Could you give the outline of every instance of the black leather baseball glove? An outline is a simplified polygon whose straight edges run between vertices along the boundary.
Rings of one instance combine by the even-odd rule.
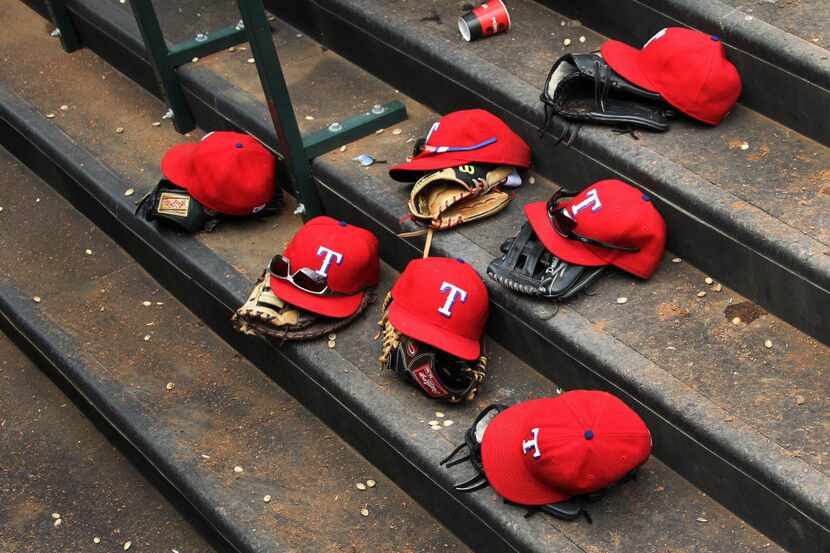
[[[612,69],[598,53],[583,54],[567,54],[557,60],[548,74],[540,99],[545,105],[546,118],[545,127],[549,125],[554,115],[576,122],[632,126],[660,132],[666,131],[669,127],[669,120],[674,113],[669,105],[663,101],[659,94],[646,90],[626,80]]]
[[[587,267],[568,263],[549,252],[535,234],[530,223],[525,222],[517,236],[507,240],[500,247],[502,256],[492,261],[487,268],[487,274],[491,279],[516,292],[532,296],[542,297],[560,301],[566,300],[578,292],[585,289],[601,275],[605,267]]]

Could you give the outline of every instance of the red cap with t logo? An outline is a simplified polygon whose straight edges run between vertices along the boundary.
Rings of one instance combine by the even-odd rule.
[[[376,286],[379,279],[379,244],[377,238],[369,231],[329,217],[321,216],[310,220],[298,230],[282,254],[289,261],[289,274],[294,274],[302,268],[310,268],[326,278],[329,291],[320,295],[310,293],[296,286],[288,279],[270,276],[270,284],[273,291],[278,297],[293,305],[324,316],[342,318],[351,316],[357,311],[363,299],[366,289]]]
[[[391,290],[393,301],[389,310],[389,320],[398,331],[410,337],[461,358],[469,360],[477,359],[481,353],[480,342],[489,311],[489,297],[486,287],[476,271],[463,260],[437,257],[411,260]]]
[[[741,93],[742,85],[738,71],[727,58],[724,46],[717,36],[679,27],[671,27],[659,31],[639,50],[619,41],[609,40],[601,48],[602,57],[614,70],[628,80],[648,90],[659,93],[667,102],[689,116],[709,124],[716,125],[731,111]]]
[[[574,227],[563,233],[562,225],[557,225],[556,217],[549,211],[548,202],[537,202],[525,205],[525,212],[536,234],[548,250],[556,256],[572,264],[591,266],[612,265],[642,278],[649,278],[659,265],[665,248],[666,236],[665,222],[652,203],[650,196],[621,181],[612,179],[600,181],[588,187],[574,197],[557,202],[555,208],[567,217]],[[602,247],[598,242],[615,247]]]
[[[499,118],[489,112],[479,109],[451,112],[433,124],[426,138],[425,149],[409,162],[393,167],[389,171],[391,178],[400,181],[415,181],[426,173],[441,169],[473,163],[484,163],[528,168],[531,162],[531,154],[529,146]]]
[[[620,481],[649,458],[652,445],[650,432],[640,417],[618,398],[606,392],[578,390],[565,393],[558,397],[527,401],[511,407],[499,414],[487,425],[482,442],[482,462],[488,481],[501,496],[512,502],[525,505],[544,505],[564,501],[572,497],[600,490]]]
[[[233,132],[212,132],[197,143],[180,144],[168,150],[161,162],[161,168],[165,178],[188,191],[193,198],[205,207],[226,215],[244,216],[256,213],[265,207],[273,198],[276,188],[275,180],[276,162],[274,155],[250,135]]]

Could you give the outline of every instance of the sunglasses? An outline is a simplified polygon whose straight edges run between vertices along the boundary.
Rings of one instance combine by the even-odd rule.
[[[271,276],[291,282],[294,286],[305,292],[316,295],[337,295],[337,293],[329,290],[328,286],[327,277],[316,271],[307,267],[300,268],[297,272],[291,273],[290,260],[283,256],[278,254],[273,257],[268,266],[268,271]]]
[[[582,236],[574,232],[577,222],[566,213],[565,209],[559,207],[559,200],[563,197],[572,197],[577,195],[560,189],[551,196],[547,203],[547,210],[548,216],[554,228],[558,234],[567,239],[576,240],[589,245],[615,250],[634,253],[641,250],[636,247],[621,246]]]

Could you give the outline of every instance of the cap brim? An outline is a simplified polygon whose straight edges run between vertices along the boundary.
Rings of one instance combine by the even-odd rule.
[[[298,288],[286,280],[269,277],[271,288],[275,295],[286,302],[316,314],[336,318],[344,318],[349,317],[356,313],[362,302],[365,292],[359,292],[353,295],[345,296],[317,295],[308,293]]]
[[[641,50],[632,47],[622,42],[614,40],[608,40],[601,46],[601,54],[606,63],[616,72],[629,81],[643,88],[652,92],[658,92],[656,88],[642,71],[640,62],[642,54]]]
[[[442,154],[434,154],[430,153],[414,158],[409,162],[395,166],[389,169],[389,174],[391,178],[397,181],[404,182],[415,181],[426,173],[433,171],[466,164],[471,162],[471,157],[460,157],[449,152]]]
[[[198,143],[185,143],[174,146],[166,152],[161,162],[161,169],[163,174],[166,179],[179,186],[186,189],[194,182],[195,178],[192,172],[192,158],[197,149]]]
[[[480,341],[453,334],[442,328],[426,323],[403,308],[400,303],[392,301],[389,311],[389,319],[393,326],[401,333],[465,360],[475,360],[481,355]]]
[[[531,400],[509,408],[498,415],[488,424],[483,437],[481,451],[484,470],[490,484],[499,495],[512,502],[524,505],[542,505],[561,502],[571,498],[571,495],[551,488],[538,481],[529,471],[521,445],[522,441],[530,438],[528,420],[543,420],[545,400]]]
[[[611,264],[611,262],[594,253],[594,247],[579,241],[562,237],[553,227],[547,213],[547,202],[542,201],[524,205],[525,213],[534,231],[549,252],[569,263],[586,266],[602,266]],[[561,206],[566,207],[569,202],[561,202]]]

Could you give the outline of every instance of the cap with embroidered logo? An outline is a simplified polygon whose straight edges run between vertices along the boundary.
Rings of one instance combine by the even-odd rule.
[[[618,398],[606,392],[578,390],[565,393],[558,397],[527,401],[509,408],[497,415],[486,427],[482,442],[483,467],[488,480],[498,494],[512,502],[525,505],[543,505],[561,502],[575,496],[597,491],[618,482],[648,459],[652,446],[650,431],[640,417]]]
[[[273,292],[280,298],[293,305],[324,316],[342,318],[352,316],[360,306],[367,289],[377,286],[379,278],[379,244],[377,238],[369,231],[326,216],[320,216],[310,220],[299,229],[281,255],[288,260],[290,273],[294,274],[302,268],[309,268],[326,278],[328,293],[314,294],[297,287],[291,280],[270,275],[270,282]]]
[[[274,155],[250,135],[233,132],[211,132],[198,143],[179,144],[167,151],[161,162],[161,169],[166,179],[178,186],[187,190],[190,196],[204,206],[222,214],[240,216],[255,214],[271,202],[276,190],[275,172],[276,160]]]
[[[463,260],[438,257],[411,260],[391,290],[393,301],[389,310],[389,319],[393,326],[403,334],[461,358],[469,360],[477,359],[481,353],[480,343],[489,310],[489,297],[486,287],[477,272]]]
[[[531,154],[529,146],[499,118],[485,110],[473,109],[449,113],[433,124],[427,136],[424,150],[408,162],[391,168],[388,172],[393,179],[405,182],[414,181],[429,172],[472,163],[484,163],[528,168],[531,162]]]
[[[709,124],[716,125],[732,110],[741,92],[742,86],[740,76],[734,65],[727,59],[725,49],[718,37],[693,30],[679,27],[671,27],[659,31],[639,50],[619,41],[610,40],[602,45],[601,54],[610,67],[626,79],[650,91],[657,92],[670,104],[691,117]]]
[[[648,279],[659,265],[665,248],[666,236],[665,222],[654,206],[649,195],[619,180],[610,179],[594,183],[572,198],[560,200],[555,206],[576,224],[569,235],[563,235],[556,226],[548,209],[548,202],[537,202],[525,205],[525,213],[537,236],[552,254],[572,264],[588,266],[612,265],[642,278]],[[609,248],[575,239],[574,235],[618,247]]]

